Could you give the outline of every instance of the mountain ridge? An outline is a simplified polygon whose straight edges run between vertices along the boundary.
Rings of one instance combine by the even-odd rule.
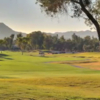
[[[75,31],[61,32],[56,32],[52,35],[58,35],[59,37],[63,36],[67,39],[71,38],[74,33],[79,36],[83,38],[86,36],[88,36],[98,38],[96,31],[93,31],[88,30],[84,31]]]
[[[96,31],[93,31],[88,30],[84,31],[74,31],[62,32],[48,33],[46,34],[50,34],[54,36],[54,35],[58,35],[58,37],[64,36],[66,38],[64,39],[68,39],[71,38],[74,33],[79,36],[83,38],[83,37],[88,36],[94,37],[98,38]],[[1,22],[0,25],[0,39],[3,39],[4,37],[8,37],[12,34],[16,35],[15,36],[16,39],[17,34],[20,33],[20,32],[15,31],[5,24]],[[23,33],[21,32],[24,37],[25,36],[26,36],[27,33]]]
[[[16,39],[17,34],[20,33],[20,32],[15,31],[11,28],[5,24],[1,22],[0,25],[0,39],[2,39],[6,37],[8,37],[12,34],[16,35],[15,36]],[[26,36],[26,33],[22,33],[21,31],[22,35],[25,36]]]

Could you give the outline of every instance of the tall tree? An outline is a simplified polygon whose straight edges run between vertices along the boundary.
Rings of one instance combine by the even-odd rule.
[[[17,38],[23,37],[22,34],[23,33],[19,33],[18,35],[17,33]]]
[[[96,5],[99,1],[100,2],[99,0],[37,0],[47,13],[48,14],[52,15],[50,16],[57,14],[57,13],[61,13],[63,12],[68,13],[68,9],[69,10],[70,14],[72,10],[73,14],[72,17],[84,17],[85,14],[85,19],[88,18],[92,23],[95,27],[97,31],[99,39],[100,41],[100,27],[99,23],[97,19],[96,12],[100,9],[97,9]],[[98,20],[100,17],[100,13],[98,17],[99,17]],[[71,9],[70,11],[69,9],[70,7]],[[92,12],[94,11],[95,13]]]
[[[4,39],[6,48],[10,50],[11,48],[11,38],[9,37],[5,37]]]
[[[28,38],[26,37],[20,37],[18,38],[16,43],[21,50],[23,56],[23,53],[25,50],[27,46],[28,40]]]
[[[14,34],[11,34],[10,39],[10,49],[12,49],[14,37]]]
[[[42,49],[44,37],[44,33],[43,33],[40,31],[36,31],[34,32],[33,32],[27,35],[28,38],[29,36],[30,40],[30,45],[35,49]]]
[[[52,36],[50,35],[45,34],[44,37],[43,45],[44,49],[45,49],[49,50],[52,49],[53,44],[52,40]]]
[[[3,49],[4,44],[4,40],[2,39],[0,39],[0,46],[1,54]]]

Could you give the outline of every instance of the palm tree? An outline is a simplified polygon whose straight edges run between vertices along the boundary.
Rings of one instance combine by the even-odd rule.
[[[4,44],[4,40],[0,39],[0,46],[1,54],[3,49]]]
[[[12,49],[14,37],[14,34],[11,34],[10,39],[10,49]]]
[[[18,46],[21,50],[22,54],[22,56],[24,51],[25,51],[28,44],[28,38],[26,37],[19,37],[21,38],[17,38],[17,42],[16,42]]]

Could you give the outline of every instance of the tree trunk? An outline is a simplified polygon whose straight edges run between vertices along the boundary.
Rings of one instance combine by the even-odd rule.
[[[90,12],[86,9],[82,0],[80,0],[80,5],[82,9],[82,10],[87,16],[89,18],[96,28],[98,34],[99,42],[100,40],[100,26],[98,22],[97,21]]]
[[[22,51],[22,56],[23,54],[23,49]]]
[[[100,25],[96,24],[98,25],[95,25],[96,29],[98,34],[99,40],[100,41]],[[99,43],[100,43],[100,42],[99,42]]]

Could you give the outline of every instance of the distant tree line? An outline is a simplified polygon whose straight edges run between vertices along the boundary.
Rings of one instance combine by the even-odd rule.
[[[44,50],[55,50],[59,51],[74,52],[72,51],[77,52],[99,52],[100,50],[99,44],[99,40],[98,39],[93,37],[87,36],[83,38],[80,38],[82,37],[76,35],[75,33],[73,34],[71,39],[65,39],[64,36],[61,36],[59,39],[58,35],[53,35],[47,34],[43,32],[39,31],[34,31],[36,32],[33,32],[29,34],[28,33],[26,37],[23,37],[21,33],[17,34],[17,37],[14,41],[14,34],[13,34],[9,37],[5,37],[4,39],[0,39],[0,48],[1,52],[3,50],[21,50],[23,55],[24,50],[25,51],[40,50],[46,49]]]

